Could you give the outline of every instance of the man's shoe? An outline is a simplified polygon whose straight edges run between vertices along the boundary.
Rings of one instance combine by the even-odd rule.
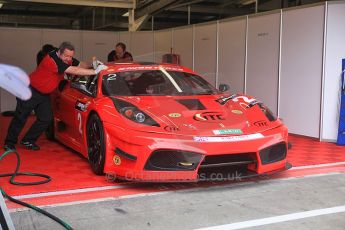
[[[14,145],[10,144],[5,144],[4,146],[4,150],[7,151],[16,151],[16,149]]]
[[[25,149],[34,150],[40,150],[40,147],[34,143],[32,142],[26,141],[22,141],[19,143],[27,148]]]

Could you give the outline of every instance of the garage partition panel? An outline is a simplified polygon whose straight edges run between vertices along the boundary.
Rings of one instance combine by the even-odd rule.
[[[172,34],[173,32],[173,37],[172,41],[173,45],[172,44],[173,49],[173,53],[178,54],[180,58],[180,64],[187,67],[191,69],[193,69],[193,28],[194,27],[190,26],[188,27],[173,29]]]
[[[162,56],[171,52],[172,46],[172,30],[164,30],[162,31],[155,31],[154,34],[154,58],[155,62],[160,63],[162,62]]]
[[[154,52],[153,45],[153,32],[149,31],[150,32],[142,31],[139,31],[131,33],[131,50],[129,50],[133,56],[133,59],[136,61],[152,62],[154,61],[153,56],[153,50]]]
[[[247,56],[247,69],[246,90],[246,94],[256,97],[258,100],[262,101],[271,109],[273,113],[277,114],[278,98],[279,57],[280,22],[280,13],[263,15],[249,17],[248,21]]]
[[[289,132],[312,137],[319,137],[321,98],[322,67],[324,20],[324,4],[319,6],[283,11],[282,25],[282,33],[281,76],[280,103],[280,115],[284,120],[285,124],[289,127]]]
[[[230,87],[230,92],[235,93],[244,93],[244,88],[245,54],[246,21],[246,18],[238,19],[237,20],[223,21],[219,23],[218,40],[218,55],[219,59],[218,66],[218,84],[228,84]]]
[[[216,75],[217,53],[217,27],[216,23],[211,23],[213,24],[208,24],[195,26],[194,49],[194,61],[195,61],[194,65],[195,71],[199,73],[203,77],[210,83],[215,86],[216,82]]]
[[[103,62],[107,62],[107,57],[108,53],[115,49],[115,46],[118,41],[118,37],[117,33],[113,32],[89,31],[83,31],[82,34],[82,40],[83,60],[92,60],[93,55],[94,56],[99,60]]]

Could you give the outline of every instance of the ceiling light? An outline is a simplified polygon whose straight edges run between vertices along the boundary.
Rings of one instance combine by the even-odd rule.
[[[3,4],[4,3],[0,3],[0,8],[2,8]]]

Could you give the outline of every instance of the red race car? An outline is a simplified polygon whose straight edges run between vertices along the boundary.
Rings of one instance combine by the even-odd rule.
[[[104,173],[126,180],[151,181],[178,181],[223,180],[233,179],[285,170],[289,165],[286,160],[288,141],[288,129],[264,104],[249,96],[237,94],[230,95],[223,93],[228,89],[228,85],[221,85],[219,91],[191,70],[177,65],[146,63],[107,63],[108,68],[96,76],[75,78],[70,81],[62,81],[56,94],[53,98],[54,124],[47,132],[49,136],[87,157],[94,173],[100,175]]]

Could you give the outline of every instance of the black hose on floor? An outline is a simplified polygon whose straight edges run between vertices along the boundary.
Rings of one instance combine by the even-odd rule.
[[[51,181],[51,177],[47,175],[43,174],[27,172],[19,172],[20,164],[21,162],[20,157],[17,151],[15,150],[11,150],[4,152],[0,157],[0,161],[6,156],[11,153],[15,153],[17,160],[16,168],[14,172],[15,173],[0,174],[0,177],[11,177],[10,179],[10,183],[16,185],[21,186],[38,185],[42,184],[47,183]],[[72,230],[72,227],[57,217],[42,209],[38,207],[24,202],[16,199],[7,194],[0,186],[0,190],[3,196],[9,200],[20,205],[30,208],[42,214],[47,216],[62,225],[65,229]],[[45,178],[46,179],[40,181],[34,182],[16,182],[15,179],[16,176],[32,176]]]

